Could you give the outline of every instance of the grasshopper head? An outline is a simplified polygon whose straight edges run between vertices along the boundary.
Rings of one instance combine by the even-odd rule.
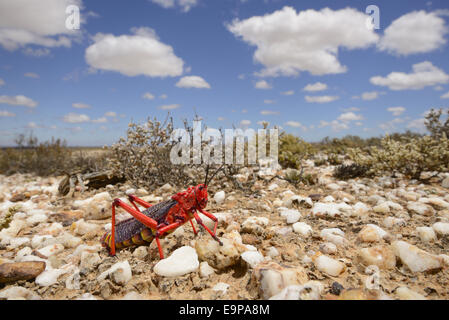
[[[203,209],[207,206],[208,198],[207,185],[203,184],[200,184],[195,187],[195,192],[197,203],[199,207],[199,209]]]
[[[192,210],[199,209],[204,209],[207,205],[208,199],[207,186],[204,184],[200,184],[194,187],[190,186],[186,191],[178,193],[171,198],[178,201],[187,212],[191,212]]]

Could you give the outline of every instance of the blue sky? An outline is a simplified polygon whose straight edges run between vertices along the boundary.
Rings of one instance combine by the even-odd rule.
[[[423,131],[423,114],[431,108],[447,108],[449,104],[448,14],[449,4],[445,1],[377,1],[185,0],[136,0],[132,1],[80,0],[49,0],[38,2],[27,0],[0,0],[0,146],[12,145],[17,134],[31,131],[42,140],[57,136],[66,139],[69,145],[98,146],[113,143],[125,134],[129,121],[143,122],[148,116],[163,119],[169,110],[179,126],[183,117],[191,120],[196,111],[210,128],[247,127],[258,129],[262,120],[311,141],[318,141],[326,136],[339,137],[350,134],[366,137],[407,130]],[[68,15],[65,10],[70,3],[80,7],[81,22],[79,31],[68,30],[65,25]],[[374,4],[380,9],[380,29],[369,30],[366,25],[366,7]]]

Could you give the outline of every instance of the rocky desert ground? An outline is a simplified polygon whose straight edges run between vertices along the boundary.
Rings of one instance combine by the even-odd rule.
[[[0,299],[304,299],[323,300],[366,299],[449,299],[449,174],[440,174],[427,184],[399,177],[387,177],[339,181],[332,177],[333,166],[316,167],[309,161],[307,170],[316,177],[317,183],[311,186],[295,186],[266,172],[256,172],[258,179],[249,194],[217,181],[210,186],[207,210],[219,219],[217,234],[223,242],[222,247],[203,230],[195,237],[189,222],[161,241],[167,259],[160,261],[156,245],[134,247],[121,250],[112,258],[100,243],[101,236],[111,228],[111,203],[114,198],[126,199],[128,194],[134,194],[153,204],[166,199],[180,191],[167,184],[152,193],[126,183],[108,186],[99,190],[76,191],[73,196],[63,197],[58,194],[58,184],[63,177],[44,178],[27,175],[0,176]],[[237,177],[243,181],[253,172],[246,168]],[[119,209],[118,220],[127,219],[130,215]],[[202,217],[208,225],[213,225],[212,220]]]

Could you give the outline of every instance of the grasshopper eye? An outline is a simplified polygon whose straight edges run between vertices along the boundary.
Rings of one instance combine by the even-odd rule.
[[[205,187],[201,186],[200,185],[199,190],[203,190],[204,188]]]

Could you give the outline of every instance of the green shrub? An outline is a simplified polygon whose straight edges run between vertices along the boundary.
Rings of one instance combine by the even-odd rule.
[[[283,168],[292,168],[297,169],[300,167],[302,159],[316,153],[312,145],[297,137],[291,134],[286,134],[285,132],[281,132],[279,139],[279,162]]]
[[[401,173],[407,176],[415,179],[419,179],[422,172],[427,171],[432,171],[445,172],[449,171],[449,141],[444,133],[440,140],[430,136],[424,136],[417,138],[407,138],[403,137],[402,141],[393,140],[388,136],[381,140],[381,147],[371,147],[366,153],[358,148],[348,150],[348,154],[353,161],[359,165],[369,167],[368,174],[379,175],[387,173]]]
[[[354,163],[355,164],[347,165],[343,165],[336,167],[334,171],[333,176],[338,179],[343,180],[351,179],[365,176],[368,170],[368,167]]]

